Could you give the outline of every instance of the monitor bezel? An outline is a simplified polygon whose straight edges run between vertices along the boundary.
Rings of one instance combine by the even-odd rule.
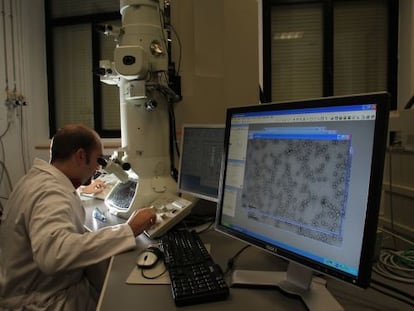
[[[316,272],[338,279],[365,289],[369,285],[371,274],[371,268],[375,246],[381,195],[381,191],[383,176],[383,168],[385,159],[386,141],[389,115],[390,95],[385,92],[376,92],[378,93],[358,94],[343,96],[338,96],[270,103],[249,106],[231,107],[227,109],[224,143],[224,153],[220,180],[219,197],[215,226],[215,230],[288,260],[305,266]],[[281,247],[276,247],[265,242],[231,229],[221,223],[221,216],[223,209],[223,195],[226,172],[226,162],[229,150],[230,122],[234,114],[263,111],[297,109],[334,106],[341,106],[365,103],[377,104],[377,112],[375,123],[370,179],[367,203],[366,218],[360,256],[359,271],[357,277],[299,255]]]
[[[205,200],[216,203],[218,202],[218,195],[215,197],[188,190],[189,189],[182,188],[182,163],[184,146],[185,132],[186,129],[194,129],[198,128],[213,129],[225,129],[225,123],[185,123],[181,126],[180,149],[179,165],[178,172],[178,178],[177,182],[178,192],[182,194],[188,194],[196,198]],[[220,190],[220,183],[218,186],[218,194]],[[220,162],[223,163],[223,160]],[[223,158],[223,153],[222,156]]]

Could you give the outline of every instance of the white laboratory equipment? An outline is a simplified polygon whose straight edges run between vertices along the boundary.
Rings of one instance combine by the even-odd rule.
[[[169,116],[171,106],[181,98],[168,86],[168,66],[167,33],[164,21],[164,0],[120,0],[120,10],[122,17],[122,26],[117,28],[110,25],[102,26],[102,30],[107,34],[113,36],[117,44],[114,53],[114,60],[101,60],[99,70],[102,82],[119,86],[121,129],[121,148],[114,153],[106,164],[108,168],[128,164],[126,172],[129,178],[122,178],[112,189],[105,200],[109,208],[110,213],[127,219],[134,210],[154,205],[153,203],[161,198],[168,198],[168,204],[157,210],[158,222],[156,228],[146,235],[157,237],[174,225],[188,214],[192,206],[192,202],[179,198],[177,184],[171,173],[171,161],[169,145],[171,126]],[[122,203],[118,204],[117,197],[128,198]],[[170,202],[179,202],[174,205]],[[111,174],[116,170],[112,169]]]

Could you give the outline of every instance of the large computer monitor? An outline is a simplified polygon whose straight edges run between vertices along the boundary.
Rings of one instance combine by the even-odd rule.
[[[198,198],[213,202],[217,202],[218,196],[221,167],[224,145],[224,124],[184,124],[182,127],[181,138],[180,159],[178,179],[178,191],[181,193],[186,193]]]
[[[315,271],[361,287],[369,285],[376,235],[386,143],[389,96],[385,92],[361,95],[315,99],[232,108],[227,109],[225,136],[224,161],[216,224],[217,230],[287,259],[289,263],[287,272],[277,273],[254,271],[233,271],[233,282],[276,284],[282,289],[300,295],[310,309],[322,310],[342,308],[321,282],[312,275]]]

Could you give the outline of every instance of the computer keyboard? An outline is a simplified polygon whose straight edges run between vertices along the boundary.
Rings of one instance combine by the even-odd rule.
[[[194,231],[180,230],[182,231],[172,230],[163,236],[160,242],[164,253],[164,262],[170,276],[171,284],[172,296],[177,306],[181,306],[224,300],[229,296],[229,288],[224,279],[224,275],[219,265],[215,263],[198,234]]]

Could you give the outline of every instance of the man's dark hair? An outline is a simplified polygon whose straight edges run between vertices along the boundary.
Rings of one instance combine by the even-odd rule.
[[[94,131],[87,127],[83,125],[79,124],[73,124],[71,125],[67,125],[60,129],[56,133],[52,139],[50,151],[50,163],[57,161],[65,160],[69,158],[80,148],[84,149],[87,157],[87,161],[89,162],[89,156],[92,150],[99,147],[99,137]]]

